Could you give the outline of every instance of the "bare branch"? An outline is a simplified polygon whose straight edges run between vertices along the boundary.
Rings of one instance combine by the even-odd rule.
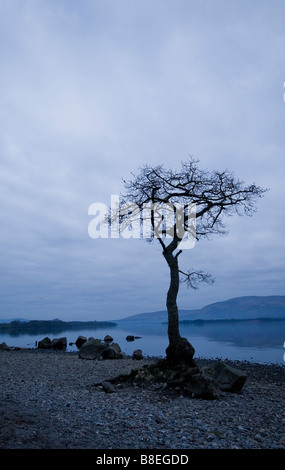
[[[182,252],[182,250],[179,250],[175,256],[177,259],[178,257]]]
[[[209,284],[213,284],[214,282],[212,275],[203,271],[199,270],[190,271],[190,270],[186,273],[180,270],[179,269],[179,273],[183,276],[180,280],[180,282],[184,282],[188,285],[186,286],[194,289],[195,290],[199,289],[198,288],[198,284],[201,282],[205,282]]]
[[[186,210],[190,204],[196,204],[196,238],[206,237],[210,234],[225,234],[225,227],[222,219],[224,215],[251,215],[255,210],[255,202],[267,191],[253,184],[247,186],[241,181],[235,178],[233,174],[228,171],[218,172],[199,169],[197,165],[198,161],[191,158],[185,162],[182,162],[180,171],[174,171],[161,165],[154,167],[146,165],[140,169],[139,175],[133,176],[132,180],[124,182],[126,190],[125,199],[135,203],[142,209],[144,204],[153,203],[161,204],[169,203],[173,204],[180,203],[184,204]],[[189,229],[186,217],[184,226],[185,232]],[[176,233],[176,225],[173,232]]]

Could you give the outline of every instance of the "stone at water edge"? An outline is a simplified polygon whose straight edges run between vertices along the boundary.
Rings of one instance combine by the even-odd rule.
[[[76,347],[79,349],[80,349],[83,344],[87,341],[87,338],[85,336],[81,336],[80,334],[75,342]]]
[[[51,347],[51,341],[49,337],[46,337],[44,338],[38,342],[38,348],[41,349],[50,349]]]
[[[110,343],[108,342],[113,342],[113,338],[109,335],[106,335],[104,338],[104,342]]]
[[[83,359],[90,359],[88,360],[100,359],[103,351],[106,347],[106,344],[104,343],[99,339],[89,338],[81,347],[79,351],[79,357]]]
[[[120,347],[117,343],[109,344],[100,340],[100,339],[89,338],[86,342],[84,342],[79,351],[79,357],[83,359],[88,359],[92,360],[97,359],[121,359],[125,357],[125,354],[121,351]]]
[[[126,341],[131,342],[135,340],[135,336],[131,335],[127,335],[126,337]]]
[[[116,343],[114,343],[110,345],[109,346],[107,342],[106,348],[102,351],[102,358],[105,359],[121,359],[125,357],[124,353],[121,350],[120,346]]]
[[[66,337],[62,337],[60,338],[54,338],[51,342],[51,348],[54,349],[58,350],[62,350],[66,349],[67,345],[67,339]]]
[[[143,358],[142,350],[140,349],[136,349],[138,350],[134,350],[132,354],[132,359],[137,360],[142,360]]]

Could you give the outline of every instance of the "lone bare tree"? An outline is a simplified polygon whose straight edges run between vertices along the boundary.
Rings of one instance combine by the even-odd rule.
[[[150,228],[147,236],[149,240],[157,239],[162,247],[162,253],[170,269],[170,286],[167,294],[168,328],[169,345],[166,350],[166,358],[169,364],[184,363],[191,366],[193,362],[194,349],[187,339],[181,337],[179,330],[179,318],[177,302],[180,281],[186,281],[189,287],[196,289],[199,282],[213,282],[210,275],[198,270],[191,270],[184,272],[180,270],[178,260],[187,236],[197,241],[212,234],[225,234],[225,226],[222,220],[222,215],[231,215],[235,213],[239,215],[251,215],[255,210],[255,201],[262,196],[265,190],[253,184],[247,186],[228,171],[223,172],[198,169],[198,161],[191,158],[182,164],[180,170],[166,169],[163,165],[152,167],[147,165],[140,169],[138,175],[132,175],[132,179],[124,182],[126,193],[121,197],[124,210],[120,215],[122,221],[128,222],[131,216],[133,221],[135,215],[149,213]],[[135,214],[134,207],[136,206],[137,214]],[[171,222],[170,212],[173,217]]]

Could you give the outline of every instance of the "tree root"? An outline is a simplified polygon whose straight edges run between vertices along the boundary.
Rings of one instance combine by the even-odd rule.
[[[185,364],[181,364],[174,366],[170,366],[167,359],[162,359],[153,364],[143,366],[140,370],[133,369],[130,374],[118,376],[108,381],[114,384],[123,383],[144,385],[149,386],[155,384],[160,385],[160,389],[170,389],[181,394],[192,398],[217,399],[221,396],[221,392],[213,378],[203,373],[193,361],[191,367]]]

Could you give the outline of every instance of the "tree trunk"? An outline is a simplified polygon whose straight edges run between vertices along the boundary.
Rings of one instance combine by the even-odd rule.
[[[168,331],[169,345],[166,350],[167,361],[172,365],[184,363],[191,366],[195,365],[193,358],[195,351],[193,347],[186,338],[181,338],[179,330],[179,317],[177,303],[177,297],[179,289],[179,277],[178,256],[173,256],[172,252],[166,252],[163,253],[170,269],[170,284],[167,296],[167,302],[166,302],[168,314]]]

